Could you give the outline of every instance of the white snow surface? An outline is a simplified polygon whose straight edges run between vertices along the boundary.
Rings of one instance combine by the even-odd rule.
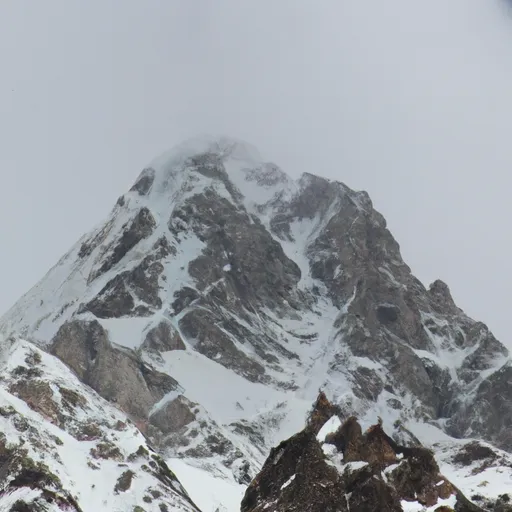
[[[341,419],[337,416],[333,416],[324,424],[317,435],[317,439],[320,443],[324,443],[326,438],[328,434],[336,432],[341,425]]]
[[[212,474],[206,470],[195,467],[193,461],[187,463],[187,459],[167,459],[168,465],[175,473],[186,489],[190,491],[190,495],[192,499],[203,512],[215,512],[219,507],[221,511],[232,512],[239,512],[242,499],[245,492],[245,486],[241,485],[226,477],[223,478]]]

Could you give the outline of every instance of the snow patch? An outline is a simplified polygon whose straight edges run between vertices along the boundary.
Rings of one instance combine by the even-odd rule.
[[[223,507],[228,512],[239,512],[241,503],[246,487],[229,480],[228,478],[223,479],[213,476],[207,471],[188,464],[186,460],[180,459],[166,459],[168,465],[175,473],[177,477],[188,491],[192,499],[203,512],[215,512],[218,507]]]
[[[324,443],[327,436],[329,434],[336,432],[341,425],[340,417],[336,416],[333,416],[324,424],[317,435],[317,440],[322,443]]]
[[[294,474],[281,486],[281,490],[285,489],[287,487],[292,483],[296,476],[296,474]]]

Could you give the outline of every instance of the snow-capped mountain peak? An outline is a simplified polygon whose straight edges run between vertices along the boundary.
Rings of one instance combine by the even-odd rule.
[[[5,335],[18,334],[62,360],[80,380],[125,412],[159,449],[195,478],[207,474],[230,484],[235,496],[257,474],[271,448],[300,430],[320,387],[326,391],[345,416],[356,415],[364,429],[374,423],[378,414],[390,425],[400,424],[421,437],[425,425],[444,436],[480,438],[506,450],[512,450],[510,387],[512,371],[508,352],[484,325],[469,318],[454,304],[447,285],[438,280],[428,289],[413,276],[382,216],[375,211],[368,194],[308,173],[295,180],[273,163],[266,162],[250,144],[224,137],[200,137],[179,145],[144,168],[130,191],[121,196],[105,222],[86,235],[1,319],[0,328]]]

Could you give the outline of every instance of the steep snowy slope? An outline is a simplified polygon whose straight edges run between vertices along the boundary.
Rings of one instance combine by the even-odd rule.
[[[366,427],[380,414],[390,426],[399,420],[410,429],[419,428],[422,442],[433,434],[485,439],[506,450],[512,450],[511,366],[507,349],[497,341],[486,326],[467,317],[452,301],[447,285],[437,280],[428,290],[411,273],[381,215],[374,210],[367,194],[307,173],[294,181],[275,165],[264,161],[250,145],[230,139],[206,138],[188,141],[153,162],[139,177],[130,191],[121,196],[106,221],[84,237],[1,320],[0,329],[6,336],[16,332],[64,361],[80,380],[117,405],[171,459],[170,464],[186,473],[223,479],[235,495],[257,474],[272,447],[302,429],[307,413],[322,387],[346,415],[355,414]]]
[[[130,511],[143,504],[145,511],[199,511],[165,462],[149,448],[144,437],[123,414],[81,383],[65,365],[28,342],[10,339],[3,342],[0,365],[1,384],[0,391],[0,452],[2,470],[0,476],[0,510],[83,511]]]

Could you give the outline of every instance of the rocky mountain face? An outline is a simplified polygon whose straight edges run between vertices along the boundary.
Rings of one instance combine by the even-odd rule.
[[[275,165],[264,161],[253,147],[235,140],[208,138],[186,142],[155,161],[141,173],[130,191],[120,197],[106,221],[84,237],[0,320],[3,336],[20,336],[62,361],[81,382],[126,414],[165,457],[238,486],[239,496],[258,473],[272,448],[301,429],[320,388],[330,397],[340,418],[357,417],[363,431],[382,415],[392,438],[405,429],[425,444],[438,437],[457,446],[460,438],[480,439],[506,451],[512,451],[512,367],[508,352],[484,324],[471,319],[455,305],[447,285],[438,280],[426,289],[401,258],[399,247],[366,193],[353,191],[343,184],[306,173],[295,181]],[[294,456],[301,460],[300,450],[311,450],[313,459],[323,453],[311,432],[301,433]],[[274,489],[243,510],[258,510],[262,499],[276,498]],[[210,496],[205,505],[224,505]],[[340,478],[329,470],[332,483]]]

